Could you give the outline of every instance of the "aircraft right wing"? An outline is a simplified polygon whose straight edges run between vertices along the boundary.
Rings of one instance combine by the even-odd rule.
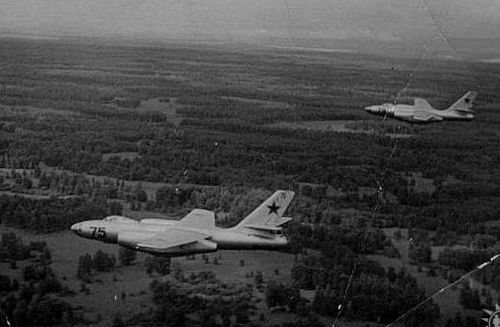
[[[415,111],[415,114],[414,112],[413,117],[414,121],[419,122],[425,122],[438,121],[442,121],[443,119],[442,117],[432,114],[426,111]]]

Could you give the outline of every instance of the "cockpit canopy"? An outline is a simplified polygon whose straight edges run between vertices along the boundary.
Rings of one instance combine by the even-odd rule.
[[[102,220],[105,222],[112,222],[127,223],[131,223],[135,224],[139,223],[136,220],[121,216],[113,215],[111,216],[106,217]]]
[[[391,103],[385,103],[381,106],[380,107],[380,112],[387,113],[385,114],[390,114],[394,113],[394,111],[395,105]]]

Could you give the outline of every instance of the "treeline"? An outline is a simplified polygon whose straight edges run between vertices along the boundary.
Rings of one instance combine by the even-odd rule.
[[[406,206],[399,209],[401,217],[394,217],[393,223],[402,227],[417,228],[450,232],[455,232],[459,234],[490,234],[494,236],[500,235],[500,232],[495,228],[488,228],[481,223],[488,221],[497,220],[500,213],[500,197],[496,196],[490,196],[472,195],[468,199],[462,200],[453,200],[444,202],[439,200],[428,205],[416,207],[412,206]]]
[[[439,254],[438,263],[443,265],[457,269],[462,269],[466,271],[470,271],[480,264],[486,262],[498,252],[494,248],[488,249],[475,250],[467,249],[458,249],[446,248]]]
[[[149,208],[167,212],[182,210],[186,212],[194,208],[201,208],[214,211],[222,214],[218,219],[217,223],[221,226],[233,226],[265,201],[274,192],[259,188],[251,189],[243,187],[209,187],[189,185],[173,185],[160,187],[155,194],[156,201],[149,203]],[[297,193],[286,213],[287,216],[292,217],[296,221],[310,224],[309,230],[315,225],[323,225],[327,226],[340,225],[342,216],[334,209],[349,207],[349,203],[357,203],[360,209],[364,208],[371,209],[357,195],[336,197],[329,197],[326,193],[326,186],[322,184],[312,189],[307,185],[303,187],[296,184],[288,187]],[[366,225],[372,217],[370,214],[360,213],[363,217],[359,219]],[[318,233],[323,233],[323,229],[319,226]],[[364,201],[375,201],[365,197]],[[377,234],[383,238],[382,233]],[[309,231],[302,231],[308,234]],[[360,225],[360,229],[365,228]]]
[[[135,183],[134,187],[125,184],[124,180],[105,178],[88,177],[82,174],[76,174],[65,172],[56,173],[54,170],[49,173],[41,170],[38,166],[29,171],[25,170],[19,171],[15,169],[4,175],[0,175],[0,181],[8,179],[12,179],[17,187],[11,188],[15,192],[29,193],[33,185],[36,184],[38,189],[42,191],[50,190],[62,195],[69,195],[86,196],[95,198],[116,199],[121,199],[133,202],[133,201],[144,202],[148,200],[147,194],[142,188],[141,182]]]
[[[355,253],[373,254],[378,253],[391,246],[391,242],[387,238],[382,230],[340,226],[335,225],[326,227],[324,226],[316,226],[292,222],[286,227],[286,234],[290,241],[290,247],[292,252],[299,253],[308,249],[315,249],[331,253],[330,251],[337,251],[340,245],[344,255],[354,256]]]
[[[76,277],[86,283],[90,283],[95,272],[107,272],[115,270],[117,260],[115,256],[104,252],[100,250],[97,250],[92,257],[89,253],[80,256],[78,262]],[[119,252],[118,259],[121,265],[126,266],[130,265],[136,259],[136,251],[120,247]],[[157,262],[153,260],[150,264]],[[157,266],[153,267],[157,269]]]
[[[70,227],[74,223],[90,219],[99,219],[103,218],[109,214],[111,206],[104,200],[80,198],[82,197],[61,199],[59,198],[41,199],[37,199],[18,196],[0,195],[0,224],[4,224],[8,226],[40,232],[50,232],[64,230]]]

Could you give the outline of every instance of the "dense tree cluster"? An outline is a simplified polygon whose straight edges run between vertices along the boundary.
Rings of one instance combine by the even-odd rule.
[[[76,318],[73,315],[73,311],[70,305],[65,301],[49,296],[34,296],[29,301],[22,299],[15,300],[14,297],[12,301],[7,300],[2,306],[7,316],[11,317],[12,324],[19,327],[44,326],[73,325],[77,322]]]
[[[129,265],[135,260],[136,256],[136,251],[127,248],[121,247],[120,246],[119,253],[119,259],[120,263],[124,266],[128,266]]]
[[[454,249],[452,248],[445,248],[439,255],[438,262],[443,265],[467,271],[474,269],[479,264],[489,260],[495,253],[493,249],[481,250],[473,250],[461,248]]]
[[[411,262],[415,264],[427,264],[431,262],[431,255],[432,253],[430,239],[427,231],[423,230],[414,229],[410,229],[408,232],[409,239],[410,238],[408,246],[408,256]]]
[[[23,244],[22,239],[13,232],[2,233],[0,245],[0,261],[14,260],[23,260],[29,258],[31,250],[42,250],[45,246],[41,248],[36,246],[36,244],[29,246]]]
[[[169,325],[182,327],[187,325],[187,320],[186,313],[206,309],[206,303],[200,299],[194,298],[190,298],[171,284],[165,283],[154,282],[150,285],[153,292],[153,303],[157,306],[153,320],[156,325]]]
[[[474,316],[468,315],[464,319],[460,313],[458,313],[452,318],[448,319],[445,326],[448,327],[480,327],[484,326],[484,322],[480,322],[478,318]]]
[[[149,321],[155,326],[163,325],[184,326],[189,325],[214,326],[227,326],[231,325],[235,322],[238,324],[247,324],[250,320],[250,314],[253,310],[248,298],[242,297],[242,294],[234,294],[239,299],[234,301],[233,297],[225,299],[216,292],[210,291],[211,287],[207,289],[201,281],[207,282],[216,287],[224,287],[212,276],[208,273],[201,272],[199,276],[195,276],[188,278],[188,282],[194,286],[193,290],[188,292],[183,291],[176,285],[171,282],[160,282],[156,281],[151,284],[151,288],[153,293],[153,301],[156,306],[153,317],[149,317]],[[220,289],[227,293],[228,289]]]
[[[150,275],[154,272],[156,272],[161,275],[165,275],[170,273],[170,270],[171,262],[170,258],[161,256],[150,256],[146,257],[145,262],[146,272]]]
[[[466,284],[460,289],[459,302],[465,309],[480,310],[483,308],[479,291],[476,289],[472,289]]]
[[[280,283],[273,281],[269,281],[266,286],[265,295],[266,299],[266,303],[268,307],[283,306],[287,306],[289,311],[296,312],[297,304],[302,301],[300,297],[300,293],[298,288],[288,287]]]
[[[93,257],[88,253],[79,257],[77,269],[77,278],[84,281],[89,282],[91,281],[92,273],[93,269],[98,272],[108,271],[112,271],[115,267],[116,263],[116,259],[114,255],[108,254],[100,250],[96,250]]]
[[[89,219],[89,217],[96,219],[105,217],[108,213],[108,203],[104,200],[92,200],[80,197],[74,198],[65,198],[37,199],[18,196],[0,195],[0,224],[40,232],[48,232],[62,230],[69,228],[74,223]]]
[[[376,262],[367,259],[359,253],[375,253],[387,245],[386,235],[375,230],[350,229],[344,230],[335,226],[328,228],[317,227],[313,228],[302,225],[292,225],[289,232],[292,239],[292,245],[299,237],[299,242],[306,248],[312,248],[320,250],[319,254],[301,255],[292,270],[292,278],[298,287],[316,291],[312,307],[315,312],[324,315],[337,316],[340,303],[344,309],[342,315],[351,319],[388,323],[421,301],[425,296],[424,290],[418,286],[416,281],[413,277],[403,270],[397,273],[394,269],[385,270]],[[433,321],[439,317],[439,307],[431,302],[417,311],[409,318],[412,326],[421,326],[432,325]],[[425,233],[415,231],[411,233],[417,241],[422,242],[428,238]],[[350,288],[347,299],[345,291],[348,284]]]
[[[390,246],[390,242],[382,231],[378,229],[369,229],[340,226],[327,226],[329,227],[306,225],[308,224],[300,224],[292,222],[287,227],[287,235],[290,239],[290,247],[293,252],[299,252],[303,249],[311,248],[320,250],[328,257],[340,252],[338,247],[348,251],[343,253],[347,255],[354,252],[375,253],[382,251],[385,247]]]
[[[70,291],[60,283],[52,269],[49,267],[51,254],[49,250],[44,242],[31,242],[29,246],[23,245],[22,240],[12,233],[4,233],[3,238],[5,244],[9,244],[9,254],[12,250],[11,244],[17,244],[25,249],[28,254],[32,251],[38,255],[38,260],[33,261],[23,267],[20,273],[22,277],[21,281],[14,278],[10,279],[7,275],[0,274],[0,306],[2,310],[0,314],[0,324],[4,322],[5,317],[7,316],[12,326],[28,327],[33,326],[48,326],[69,325],[75,324],[77,320],[73,315],[73,310],[69,304],[58,298],[62,295],[69,293]],[[15,257],[19,260],[24,260],[29,257]]]
[[[107,254],[100,250],[97,250],[94,255],[92,259],[93,267],[96,271],[100,272],[105,271],[110,271],[114,269],[116,263],[116,259],[114,255]]]
[[[415,279],[403,270],[398,273],[391,271],[386,272],[374,262],[365,260],[360,262],[354,262],[356,258],[338,254],[335,258],[329,258],[309,256],[303,258],[293,267],[292,276],[300,287],[317,290],[312,306],[315,311],[323,315],[337,316],[340,304],[347,305],[342,315],[351,319],[389,323],[421,301],[425,297],[425,293],[417,284]],[[432,325],[433,321],[439,317],[439,307],[435,304],[431,303],[414,313],[414,326],[423,326]],[[349,282],[351,284],[348,298],[344,298],[345,294],[345,289]],[[351,273],[354,273],[353,279],[349,281]]]

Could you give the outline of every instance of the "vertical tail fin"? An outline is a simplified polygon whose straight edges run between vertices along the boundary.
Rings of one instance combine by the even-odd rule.
[[[247,226],[260,226],[277,227],[291,220],[290,218],[282,217],[284,213],[290,204],[295,194],[293,191],[285,190],[278,190],[238,224],[235,228],[239,228]]]
[[[473,102],[477,95],[477,92],[471,91],[469,91],[458,100],[450,106],[447,110],[452,111],[458,111],[471,112],[471,110],[473,106]]]

